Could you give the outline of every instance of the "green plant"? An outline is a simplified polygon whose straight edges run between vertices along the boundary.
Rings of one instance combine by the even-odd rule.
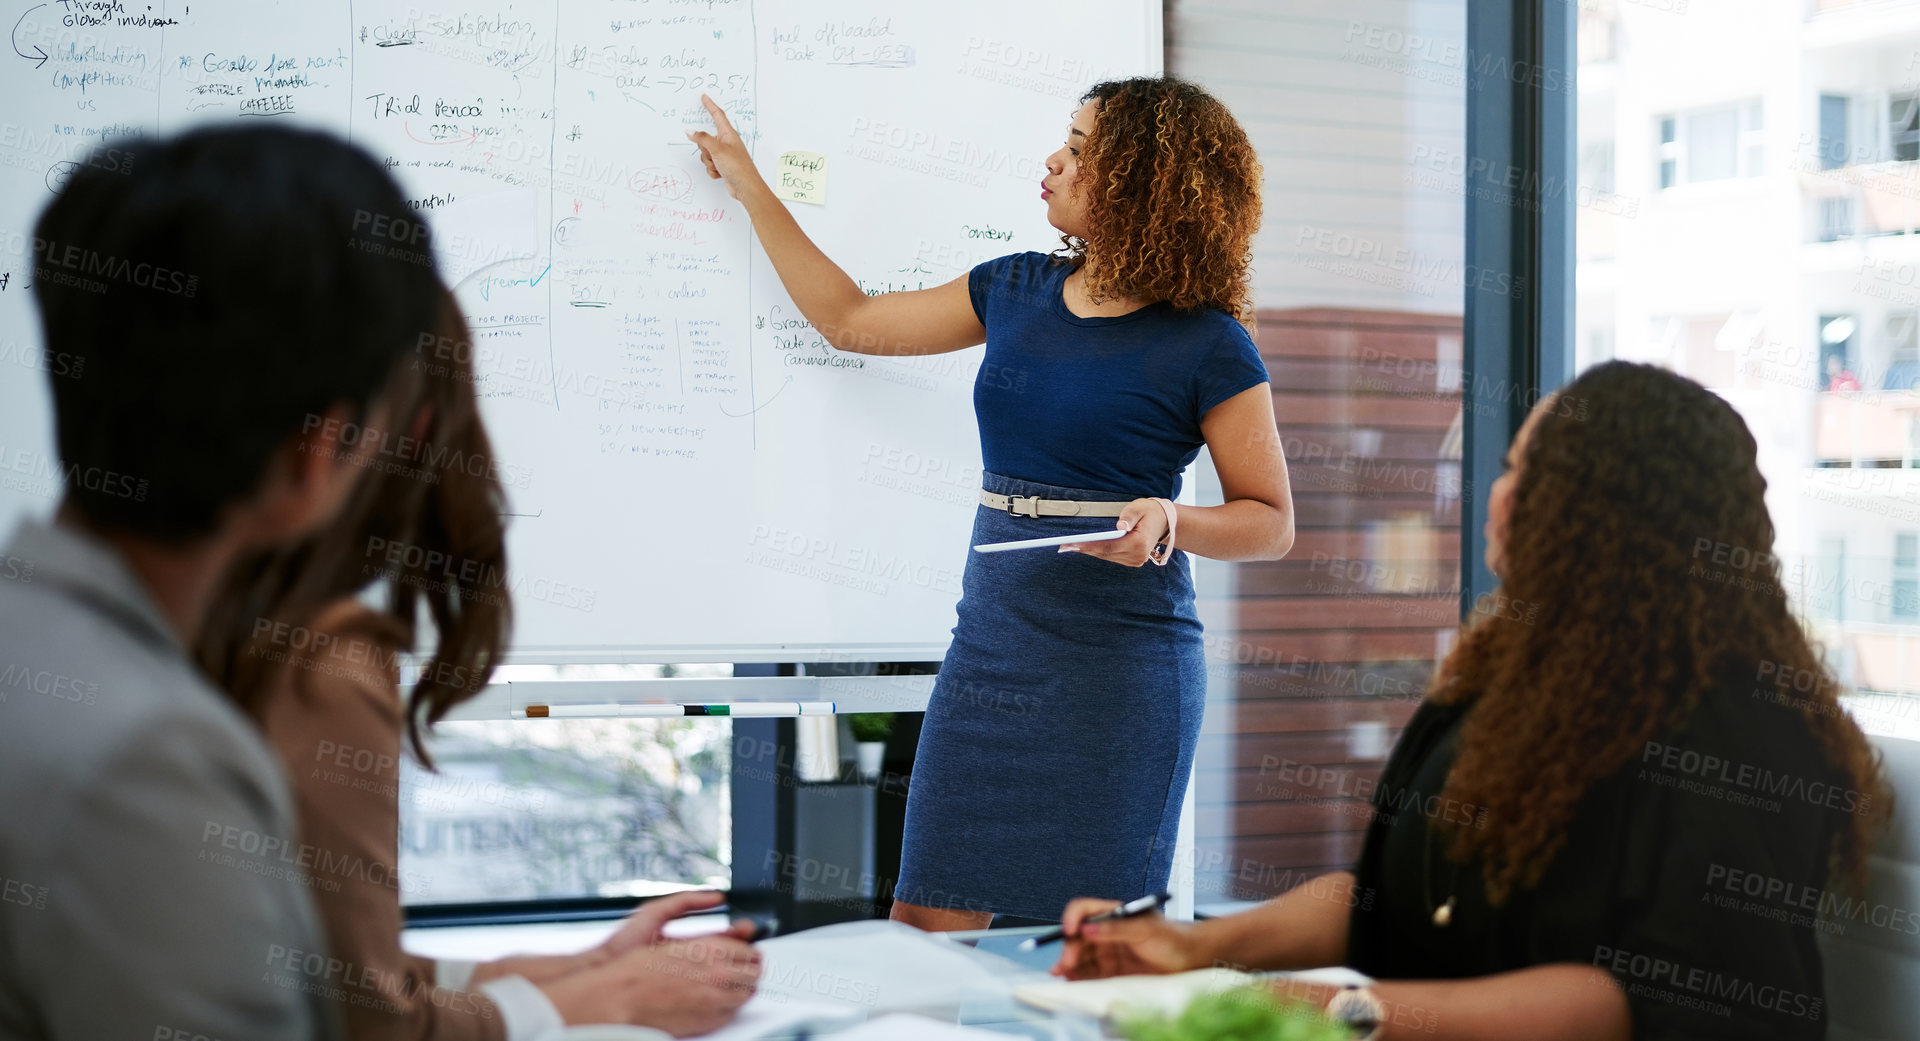
[[[1122,1037],[1132,1041],[1349,1041],[1351,1034],[1345,1026],[1327,1020],[1318,1009],[1303,1003],[1283,1003],[1263,987],[1254,986],[1204,994],[1195,997],[1176,1018],[1157,1013],[1131,1017],[1121,1017],[1117,1025]]]
[[[847,718],[854,737],[858,742],[877,742],[886,740],[891,735],[893,724],[893,713],[853,713]]]

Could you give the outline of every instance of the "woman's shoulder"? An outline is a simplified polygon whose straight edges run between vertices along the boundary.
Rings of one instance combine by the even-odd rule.
[[[340,635],[364,631],[378,638],[398,641],[398,635],[387,636],[395,627],[391,616],[375,609],[357,597],[345,597],[328,604],[315,613],[308,625],[312,630]]]
[[[1243,324],[1230,313],[1218,307],[1204,306],[1181,309],[1162,302],[1153,306],[1157,312],[1157,327],[1163,337],[1183,345],[1201,359],[1256,359],[1260,356],[1256,342]]]
[[[1204,330],[1213,342],[1235,349],[1243,348],[1257,353],[1257,346],[1252,334],[1235,315],[1219,307],[1205,306],[1181,313],[1197,328]]]
[[[289,669],[291,693],[300,701],[334,704],[348,698],[399,713],[400,656],[405,651],[405,635],[393,617],[352,598],[333,602],[316,613],[294,640],[308,645],[303,660]]]
[[[278,676],[255,710],[261,728],[284,762],[298,766],[298,777],[318,759],[322,749],[358,749],[396,757],[405,723],[399,682],[400,633],[395,620],[354,600],[327,605],[302,625],[288,627],[289,636],[277,662]]]
[[[1637,823],[1632,830],[1660,832],[1646,837],[1659,849],[1672,842],[1702,842],[1731,849],[1749,845],[1769,846],[1779,841],[1822,847],[1837,818],[1828,811],[1849,796],[1839,774],[1829,762],[1819,740],[1797,710],[1778,705],[1747,684],[1728,679],[1703,692],[1681,721],[1656,730],[1618,769],[1595,784],[1584,802],[1596,812],[1612,812]]]
[[[1760,766],[1818,772],[1825,768],[1825,753],[1799,708],[1777,697],[1765,684],[1754,679],[1757,670],[1731,668],[1712,687],[1703,692],[1685,719],[1656,739],[1680,747]]]
[[[1006,254],[990,262],[1008,267],[1071,270],[1074,263],[1068,258],[1054,254],[1030,250],[1021,252]]]
[[[1451,756],[1453,752],[1447,738],[1462,724],[1473,705],[1437,701],[1430,697],[1421,697],[1390,751],[1380,779],[1381,786],[1391,784],[1404,787],[1427,763],[1430,757],[1436,754]]]
[[[1071,263],[1061,258],[1032,251],[1005,255],[981,262],[972,268],[968,277],[968,290],[977,316],[985,323],[997,316],[1043,308],[1058,295],[1060,282],[1071,269]]]

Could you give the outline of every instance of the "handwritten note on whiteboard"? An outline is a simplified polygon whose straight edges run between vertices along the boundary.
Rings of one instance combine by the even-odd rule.
[[[784,199],[816,205],[826,205],[827,155],[805,151],[787,151],[779,154],[776,171],[775,194]]]

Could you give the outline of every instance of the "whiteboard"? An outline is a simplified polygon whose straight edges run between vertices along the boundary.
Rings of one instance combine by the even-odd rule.
[[[940,658],[953,623],[981,466],[970,397],[981,349],[923,359],[870,358],[833,352],[803,321],[752,238],[744,213],[702,170],[683,130],[709,125],[697,99],[704,90],[728,109],[770,181],[784,151],[825,155],[825,203],[791,205],[804,228],[869,292],[937,285],[1003,253],[1057,247],[1037,187],[1080,94],[1099,79],[1161,71],[1159,0],[970,0],[954,3],[817,0],[571,0],[461,5],[353,0],[13,3],[11,54],[0,54],[0,279],[0,459],[0,529],[50,510],[58,494],[43,350],[27,290],[32,223],[73,162],[104,136],[135,129],[169,132],[207,120],[273,120],[337,131],[384,161],[434,231],[440,263],[476,333],[470,351],[511,505],[509,578],[517,615],[513,658],[527,662],[904,660]]]

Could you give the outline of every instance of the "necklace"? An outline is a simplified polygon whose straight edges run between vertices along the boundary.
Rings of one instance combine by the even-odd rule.
[[[1444,902],[1436,907],[1432,893],[1432,871],[1433,829],[1423,821],[1423,897],[1425,906],[1431,910],[1431,919],[1435,928],[1444,928],[1450,925],[1456,905],[1456,897],[1453,890],[1457,889],[1459,866],[1457,862],[1452,864],[1447,885],[1449,892]]]

